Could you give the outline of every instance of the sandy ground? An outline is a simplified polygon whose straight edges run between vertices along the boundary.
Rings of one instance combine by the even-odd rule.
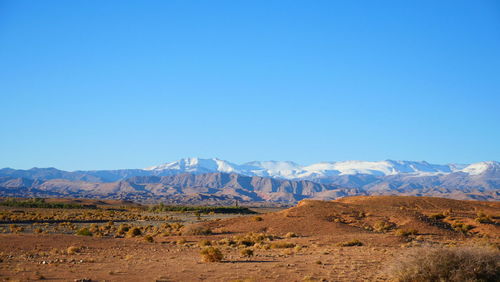
[[[242,257],[237,249],[221,248],[226,257],[222,263],[203,263],[199,254],[200,248],[193,243],[200,238],[189,237],[186,245],[176,245],[174,237],[162,242],[148,243],[138,239],[96,238],[72,235],[54,235],[8,234],[0,236],[0,248],[1,252],[0,277],[3,281],[28,281],[41,279],[63,281],[73,281],[84,278],[99,281],[230,281],[238,280],[251,281],[303,281],[304,279],[334,281],[357,281],[382,279],[380,271],[386,261],[392,258],[392,253],[400,251],[400,247],[372,247],[368,246],[350,247],[338,247],[332,244],[316,244],[318,238],[295,238],[291,241],[306,246],[298,252],[286,249],[256,250],[254,256],[250,258]],[[70,255],[62,253],[70,246],[83,246],[81,253]]]
[[[383,281],[388,279],[384,271],[396,257],[410,249],[421,246],[451,246],[463,244],[481,244],[500,245],[500,229],[499,220],[500,203],[493,202],[456,201],[436,198],[416,197],[354,197],[335,202],[303,201],[295,207],[285,210],[258,215],[224,218],[198,223],[193,226],[212,229],[214,235],[181,236],[174,232],[169,234],[157,233],[152,243],[146,241],[145,237],[125,238],[79,236],[70,234],[52,234],[12,233],[0,234],[0,281],[15,281],[47,280],[56,281]],[[257,243],[253,246],[254,256],[244,257],[240,252],[244,245],[240,243],[230,246],[219,242],[250,232],[260,232],[277,236],[273,242],[286,242],[300,247],[267,249],[272,242]],[[222,252],[225,258],[220,262],[202,262],[200,240],[211,240]],[[362,242],[362,246],[340,247],[339,243],[355,240]],[[491,218],[489,223],[478,222],[477,218],[483,212]],[[416,230],[414,234],[407,236],[397,235],[401,230]],[[72,246],[80,247],[80,252],[69,254],[67,249]],[[389,227],[384,230],[377,230],[377,225],[381,222],[387,223]],[[457,228],[463,225],[470,226],[465,233]],[[441,218],[433,219],[435,214],[447,214]],[[298,237],[285,236],[290,232],[295,233]]]

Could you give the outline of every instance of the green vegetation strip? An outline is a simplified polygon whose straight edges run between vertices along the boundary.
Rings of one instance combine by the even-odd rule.
[[[233,206],[185,206],[167,205],[161,204],[150,207],[150,212],[162,212],[169,211],[186,212],[209,213],[235,214],[254,214],[257,213],[245,207]]]
[[[46,199],[38,198],[22,200],[8,199],[0,202],[0,206],[16,207],[23,208],[43,208],[64,209],[95,209],[98,207],[95,205],[82,205],[78,204],[60,203],[49,203],[44,200]]]

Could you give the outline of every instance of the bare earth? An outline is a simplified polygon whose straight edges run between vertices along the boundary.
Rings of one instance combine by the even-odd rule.
[[[450,200],[435,198],[399,197],[353,197],[331,202],[313,201],[303,201],[296,207],[282,211],[258,215],[254,215],[204,222],[196,225],[211,228],[213,235],[184,236],[178,235],[154,235],[154,243],[146,242],[143,237],[125,238],[79,236],[67,234],[46,234],[12,233],[0,234],[0,279],[4,281],[26,281],[35,280],[74,281],[80,279],[91,279],[95,281],[302,281],[382,281],[388,279],[383,269],[398,255],[409,249],[424,245],[498,244],[500,233],[498,222],[500,203]],[[238,245],[229,246],[218,242],[225,238],[232,238],[249,232],[271,234],[278,237],[271,242],[285,242],[295,246],[288,248],[266,248],[261,245],[249,246],[255,253],[249,258],[239,253],[244,246]],[[225,254],[222,262],[201,262],[199,240],[209,240]],[[475,221],[478,211],[491,216],[493,222],[486,224]],[[457,222],[472,225],[468,232],[456,231],[452,225]],[[397,235],[398,230],[416,229],[419,233],[406,236]],[[363,246],[340,246],[338,243],[355,240],[362,242]],[[373,228],[382,221],[392,224],[390,228],[380,231]],[[431,219],[433,214],[447,212],[446,218],[435,220]],[[71,246],[81,247],[75,254],[68,254],[67,249]],[[285,236],[289,232],[295,233],[299,237]]]

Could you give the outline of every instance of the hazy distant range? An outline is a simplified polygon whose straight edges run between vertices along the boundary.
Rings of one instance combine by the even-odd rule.
[[[157,202],[195,204],[199,203],[228,204],[237,202],[275,202],[292,203],[307,198],[322,199],[326,200],[355,195],[401,195],[434,196],[461,199],[498,201],[500,197],[500,163],[496,161],[488,161],[471,164],[449,164],[443,165],[431,164],[424,161],[398,161],[390,160],[373,162],[360,161],[325,162],[305,166],[289,161],[256,161],[243,164],[237,164],[218,159],[185,158],[177,161],[141,169],[97,170],[89,171],[65,171],[54,168],[34,168],[27,170],[21,170],[9,168],[0,169],[0,197],[60,197],[85,198],[123,199],[141,202]]]

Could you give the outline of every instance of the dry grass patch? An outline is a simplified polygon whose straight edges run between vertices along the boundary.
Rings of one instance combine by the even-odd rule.
[[[200,252],[201,258],[202,256],[202,261],[207,262],[221,262],[224,257],[220,250],[218,248],[212,247],[207,247]]]
[[[406,282],[415,281],[499,281],[500,275],[500,251],[491,248],[477,247],[459,247],[449,248],[439,247],[435,248],[427,247],[410,250],[399,257],[398,257],[390,267],[387,272],[390,278],[396,281]]]
[[[346,241],[338,243],[338,246],[344,247],[357,246],[363,246],[363,243],[357,239],[352,239],[354,240]]]
[[[242,249],[240,252],[241,256],[246,257],[250,257],[254,255],[254,251],[253,250],[249,248],[244,248],[246,249]]]
[[[142,235],[141,229],[137,227],[132,227],[134,228],[131,228],[127,231],[126,236],[128,238],[130,238],[140,236]]]
[[[409,237],[411,235],[417,235],[418,233],[419,232],[415,229],[399,229],[394,233],[398,236],[403,237]]]
[[[290,248],[296,247],[295,246],[295,244],[290,242],[274,242],[270,244],[270,248],[273,249]]]
[[[87,228],[86,227],[84,228],[79,229],[76,233],[76,235],[85,236],[91,236],[93,235],[91,231]]]
[[[154,238],[150,235],[146,235],[145,237],[144,235],[144,239],[146,242],[153,243],[154,243]]]
[[[211,229],[207,227],[199,226],[195,225],[192,225],[184,227],[183,234],[184,235],[210,235],[213,233]]]
[[[66,251],[68,255],[73,255],[80,252],[81,250],[81,248],[77,246],[72,246],[68,247],[67,251]]]
[[[212,246],[212,244],[210,240],[203,239],[205,240],[200,240],[198,243],[199,246],[202,247]]]

